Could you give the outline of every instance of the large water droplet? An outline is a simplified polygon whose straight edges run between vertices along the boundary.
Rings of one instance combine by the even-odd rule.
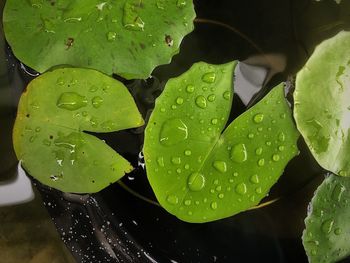
[[[205,180],[204,176],[200,173],[192,173],[188,178],[187,185],[188,183],[188,186],[191,191],[198,191],[202,190],[205,185]]]
[[[215,101],[216,97],[215,94],[210,94],[207,98],[209,102],[211,102]]]
[[[145,26],[144,22],[141,18],[138,13],[138,9],[142,8],[142,1],[132,0],[127,0],[124,6],[123,15],[123,25],[126,29],[134,31],[143,31]]]
[[[239,163],[246,161],[248,156],[245,144],[240,143],[242,144],[237,144],[232,147],[231,153],[230,157],[232,161]]]
[[[94,108],[98,108],[102,105],[103,101],[103,98],[102,98],[98,96],[94,97],[92,100],[92,104]]]
[[[82,96],[75,92],[65,92],[64,94],[63,92],[57,101],[56,105],[60,108],[72,111],[79,109],[86,106],[88,102],[87,98],[84,96]]]
[[[202,80],[207,83],[214,83],[216,79],[216,73],[214,72],[207,72],[209,73],[205,73],[202,77]]]
[[[193,93],[195,88],[193,85],[189,85],[186,87],[186,91],[189,93]]]
[[[168,146],[174,145],[179,143],[187,139],[188,137],[188,129],[186,124],[180,119],[176,118],[177,119],[172,119],[165,121],[162,127],[160,132],[160,136],[159,140],[163,145]]]
[[[205,97],[201,95],[200,95],[196,98],[195,102],[198,107],[204,109],[207,107],[207,101]]]
[[[225,173],[227,170],[227,166],[226,162],[222,161],[214,161],[213,163],[213,167],[218,171],[222,173]]]
[[[343,194],[345,192],[346,188],[341,184],[336,184],[332,192],[332,199],[338,202],[340,202]]]
[[[158,157],[157,160],[157,162],[160,167],[164,167],[164,158],[162,157]]]
[[[325,221],[324,221],[321,226],[322,231],[326,234],[329,234],[332,230],[334,222],[335,221],[330,219]]]
[[[239,195],[243,195],[246,194],[247,190],[246,184],[244,183],[239,183],[235,188],[236,193],[241,194]]]
[[[227,100],[229,100],[231,96],[231,92],[229,91],[225,91],[223,95],[223,98]]]
[[[210,206],[213,210],[216,210],[217,208],[217,203],[215,201],[211,203]]]
[[[250,178],[250,182],[255,183],[253,184],[258,184],[259,182],[259,176],[256,174],[252,175]]]
[[[171,162],[176,165],[182,164],[181,163],[181,158],[179,157],[172,157]]]
[[[178,204],[179,199],[178,198],[176,195],[168,195],[167,199],[166,199],[169,204],[174,205]]]
[[[264,115],[261,113],[256,114],[253,118],[253,121],[256,123],[261,123],[263,120],[264,119]]]

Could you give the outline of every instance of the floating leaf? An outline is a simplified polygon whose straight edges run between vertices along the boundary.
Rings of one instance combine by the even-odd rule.
[[[206,222],[230,216],[257,204],[266,194],[282,173],[285,166],[292,157],[296,155],[298,151],[295,145],[298,135],[291,118],[290,110],[285,99],[282,85],[274,89],[263,100],[232,122],[222,134],[229,116],[232,100],[232,85],[233,73],[236,62],[223,65],[210,65],[203,63],[195,64],[190,70],[179,77],[172,79],[168,82],[164,91],[156,101],[156,105],[147,126],[145,136],[144,153],[148,178],[159,202],[166,210],[183,220],[190,222]]]
[[[33,80],[28,86],[26,91],[21,97],[13,134],[14,146],[18,159],[22,160],[23,167],[34,177],[45,184],[63,191],[81,193],[96,192],[114,182],[126,173],[132,170],[131,165],[104,142],[91,135],[85,133],[82,131],[99,132],[111,132],[136,127],[143,125],[143,120],[131,95],[123,84],[94,70],[65,68],[46,73]]]
[[[310,262],[321,263],[336,262],[350,255],[350,201],[350,179],[333,175],[331,175],[325,179],[323,183],[318,188],[315,193],[310,205],[308,215],[305,220],[306,228],[303,234],[303,243]]]
[[[173,0],[108,0],[104,1],[90,0],[79,1],[61,0],[57,1],[35,0],[8,0],[4,10],[3,21],[6,37],[16,56],[25,64],[40,72],[45,71],[56,65],[65,64],[86,68],[92,68],[110,75],[116,73],[126,78],[147,78],[156,66],[170,62],[172,56],[178,53],[180,44],[184,36],[193,30],[193,20],[195,16],[192,0],[177,1]]]
[[[350,48],[350,32],[342,32],[319,45],[304,67],[298,74],[296,80],[296,89],[294,94],[295,104],[294,115],[299,129],[315,158],[322,167],[336,174],[343,176],[350,176],[350,99]]]

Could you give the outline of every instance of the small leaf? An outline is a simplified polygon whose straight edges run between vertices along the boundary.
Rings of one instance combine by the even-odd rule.
[[[294,114],[298,128],[305,140],[315,158],[322,167],[332,172],[341,176],[350,176],[350,161],[349,157],[350,151],[350,64],[350,32],[342,32],[319,45],[302,70],[297,74],[296,83],[296,89],[294,95],[295,104]]]
[[[310,262],[321,263],[325,263],[336,262],[350,255],[350,202],[350,179],[332,175],[327,177],[314,193],[305,222],[306,228],[303,233],[303,243]]]
[[[23,167],[35,178],[47,185],[66,192],[85,193],[96,192],[116,181],[126,173],[132,171],[132,166],[122,157],[102,141],[91,135],[85,133],[82,131],[99,132],[109,132],[122,130],[143,125],[143,120],[131,95],[123,84],[94,70],[84,69],[63,68],[46,73],[33,80],[28,86],[26,91],[21,97],[13,134],[14,147],[18,159],[22,160]]]
[[[40,72],[44,72],[54,66],[62,64],[95,69],[110,75],[116,73],[128,79],[135,78],[147,78],[156,66],[170,62],[172,56],[178,53],[180,44],[184,36],[193,30],[193,20],[195,16],[192,0],[177,1],[173,0],[109,0],[103,1],[91,0],[77,1],[63,0],[57,1],[35,0],[8,0],[4,10],[3,21],[6,38],[18,59],[27,65]]]
[[[148,123],[145,134],[144,153],[148,178],[159,202],[166,210],[185,221],[192,222],[206,222],[234,215],[258,203],[266,194],[282,173],[285,166],[291,158],[297,154],[296,142],[298,135],[293,123],[290,110],[284,97],[283,86],[279,86],[269,93],[263,100],[232,122],[222,134],[229,116],[232,100],[232,85],[233,73],[236,62],[223,65],[209,65],[205,63],[197,63],[188,71],[179,77],[170,80],[167,84],[165,89],[156,102],[155,108]]]

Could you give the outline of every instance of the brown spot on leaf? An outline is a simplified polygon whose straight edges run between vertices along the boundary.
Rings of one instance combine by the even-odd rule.
[[[68,47],[66,48],[67,50],[72,47],[74,42],[74,38],[70,37],[69,37],[66,42],[65,45]]]
[[[165,40],[166,44],[170,47],[173,46],[173,40],[171,36],[169,35],[165,35]]]

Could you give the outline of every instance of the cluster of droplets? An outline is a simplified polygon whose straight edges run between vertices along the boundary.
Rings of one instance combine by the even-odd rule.
[[[258,168],[264,167],[267,162],[270,164],[277,163],[284,158],[282,154],[285,150],[286,136],[283,131],[276,133],[270,127],[277,124],[277,119],[271,117],[267,118],[263,113],[258,113],[253,114],[251,120],[255,125],[257,133],[252,131],[247,133],[247,139],[253,139],[266,129],[275,139],[265,141],[265,145],[256,147],[253,152],[256,154],[252,158],[257,160],[256,164]],[[239,196],[238,201],[242,201],[242,197],[247,197],[251,203],[257,201],[256,195],[263,196],[264,192],[263,188],[259,185],[262,181],[258,173],[253,173],[246,181],[238,179],[239,173],[234,171],[233,177],[228,180],[229,184],[223,183],[221,186],[218,179],[213,181],[213,187],[209,191],[217,196],[217,200],[209,202],[208,198],[203,199],[203,203],[207,203],[212,210],[216,210],[219,206],[219,201],[225,197],[224,188],[228,193],[233,191]],[[237,165],[243,164],[249,160],[248,147],[245,143],[239,143],[232,146],[228,146],[230,161]],[[176,136],[177,139],[175,144],[180,142],[186,139],[188,134],[187,126],[183,122],[178,119],[173,119],[171,124],[178,123],[170,128],[162,129],[160,135],[161,141],[164,145],[164,137],[169,138],[174,130],[178,129],[182,131],[182,136]],[[208,182],[208,178],[203,173],[197,172],[193,172],[189,174],[187,181],[187,186],[190,191],[195,192],[203,190]],[[218,174],[224,174],[232,171],[231,164],[221,160],[215,160],[211,163],[214,169]],[[172,205],[178,204],[180,200],[178,196],[171,194],[165,199]],[[215,74],[210,73],[203,75],[202,80],[206,82],[215,82]],[[186,207],[193,205],[199,205],[200,201],[194,201],[190,199],[185,199],[182,204]],[[192,93],[195,87],[189,84],[186,89]],[[282,120],[286,119],[286,114],[284,112],[278,116]],[[172,164],[180,164],[179,158],[172,160]],[[249,183],[253,186],[255,194],[251,194]],[[202,102],[196,106],[202,109],[205,104]],[[157,163],[164,168],[164,162],[162,157],[162,162]],[[263,125],[263,123],[269,121],[272,125]],[[270,158],[266,159],[267,153],[271,154]],[[264,153],[265,147],[270,148]],[[165,127],[169,123],[165,121]],[[212,120],[216,125],[216,120]],[[163,136],[165,132],[168,136]],[[276,146],[274,151],[272,146]],[[190,211],[188,213],[192,214],[194,212]],[[225,99],[229,99],[228,95]],[[203,100],[204,96],[200,99]],[[197,96],[196,103],[198,98]]]
[[[110,86],[106,84],[104,84],[100,87],[93,85],[89,88],[89,96],[85,96],[80,94],[76,92],[63,92],[58,98],[56,104],[58,108],[71,111],[77,111],[86,107],[90,105],[95,109],[99,109],[103,105],[104,101],[102,94],[104,95],[108,94]],[[99,123],[97,117],[92,116],[88,113],[92,111],[83,110],[83,111],[74,113],[74,117],[78,118],[82,117],[89,121],[92,127],[96,128],[98,126],[107,131],[113,130],[116,125],[114,121],[109,120]],[[77,84],[77,81],[72,81],[67,84],[63,78],[58,78],[57,83],[60,86],[68,85],[69,88],[73,84]],[[98,95],[94,93],[100,93]]]
[[[310,212],[312,216],[307,219],[307,225],[310,225],[310,228],[308,227],[304,237],[303,238],[306,246],[308,246],[309,252],[313,257],[318,255],[319,250],[324,246],[323,242],[329,242],[332,236],[338,236],[344,233],[343,229],[339,226],[337,226],[337,222],[335,218],[334,218],[323,210],[323,207],[328,210],[337,209],[342,209],[337,206],[348,206],[348,200],[344,198],[344,194],[347,190],[345,186],[339,182],[335,184],[327,184],[327,191],[331,191],[329,199],[325,197],[317,197],[319,198],[318,202],[322,203],[320,207],[309,209],[309,214]],[[318,225],[319,229],[311,227],[314,223]],[[322,254],[329,254],[325,251],[322,251]],[[330,205],[333,204],[333,207]]]

